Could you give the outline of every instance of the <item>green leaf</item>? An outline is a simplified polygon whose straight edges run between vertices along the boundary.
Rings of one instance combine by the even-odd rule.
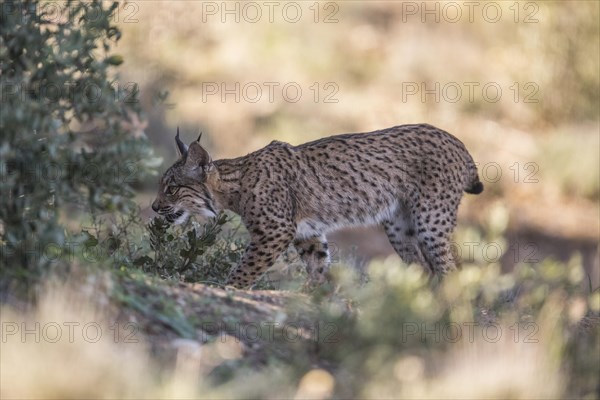
[[[106,63],[110,65],[114,65],[116,66],[122,64],[123,62],[124,61],[122,56],[120,55],[112,55],[105,60]]]
[[[149,265],[153,263],[154,261],[153,259],[148,256],[144,256],[137,258],[133,263],[134,265],[139,266]]]
[[[98,239],[87,231],[88,230],[83,230],[82,233],[86,236],[86,240],[84,242],[84,246],[87,248],[94,247],[98,245]]]

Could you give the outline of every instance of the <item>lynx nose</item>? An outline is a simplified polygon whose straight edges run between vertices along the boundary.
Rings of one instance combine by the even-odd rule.
[[[159,208],[157,200],[154,200],[151,205],[152,209],[156,212],[158,212]]]

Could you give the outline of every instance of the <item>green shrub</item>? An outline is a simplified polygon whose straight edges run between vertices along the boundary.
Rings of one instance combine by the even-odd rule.
[[[226,214],[221,214],[218,218],[202,226],[192,220],[186,228],[177,226],[170,229],[168,224],[163,218],[154,218],[148,225],[148,238],[153,254],[152,256],[146,255],[135,260],[134,264],[140,267],[145,271],[156,274],[165,279],[171,278],[189,282],[199,282],[220,285],[224,284],[231,268],[239,262],[243,248],[240,240],[233,235],[218,235],[222,230],[223,225],[228,221]]]
[[[66,233],[61,218],[74,216],[77,211],[94,214],[105,212],[126,211],[132,207],[132,184],[149,172],[156,160],[142,133],[135,130],[135,122],[139,120],[136,88],[132,85],[127,93],[118,83],[114,68],[123,61],[121,56],[111,53],[111,48],[121,36],[111,17],[118,3],[108,5],[104,2],[67,2],[61,5],[66,11],[62,20],[45,14],[37,1],[1,3],[0,21],[0,84],[2,91],[0,114],[0,230],[2,289],[19,282],[31,283],[52,266],[63,265],[55,262],[49,253],[73,250],[66,242]]]

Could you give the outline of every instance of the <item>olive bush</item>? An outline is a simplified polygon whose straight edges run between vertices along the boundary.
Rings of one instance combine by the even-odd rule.
[[[78,221],[73,217],[128,210],[134,206],[132,185],[148,173],[156,161],[140,126],[140,113],[135,85],[119,87],[116,67],[123,62],[122,57],[111,52],[111,47],[120,39],[120,32],[111,18],[118,4],[97,1],[60,3],[64,10],[59,17],[46,13],[50,9],[38,1],[8,2],[1,3],[0,26],[0,75],[1,97],[0,120],[0,234],[2,278],[2,289],[15,282],[30,283],[52,267],[62,264],[55,261],[58,256],[78,251],[76,244],[67,243],[66,221]]]

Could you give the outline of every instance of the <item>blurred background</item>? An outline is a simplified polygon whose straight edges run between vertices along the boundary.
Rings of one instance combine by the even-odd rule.
[[[599,219],[600,3],[587,1],[540,2],[258,1],[0,1],[0,317],[3,335],[0,362],[0,398],[500,398],[600,398],[600,310]],[[171,227],[150,210],[159,177],[176,159],[174,136],[177,126],[188,143],[203,131],[202,142],[216,159],[245,155],[277,140],[297,144],[339,133],[371,131],[396,125],[422,122],[438,126],[463,140],[478,165],[485,192],[462,199],[453,248],[463,267],[433,286],[420,267],[402,265],[378,228],[345,230],[330,236],[333,280],[309,295],[299,293],[306,278],[300,263],[283,256],[251,291],[224,288],[229,272],[240,260],[247,239],[236,218]]]
[[[235,157],[257,150],[275,139],[297,144],[338,133],[370,131],[401,124],[427,122],[448,131],[464,142],[478,164],[486,190],[479,196],[466,196],[461,206],[459,226],[480,227],[498,223],[507,240],[500,243],[503,268],[551,257],[564,261],[578,253],[596,288],[599,281],[598,241],[599,237],[599,31],[597,2],[489,2],[485,3],[360,1],[328,2],[135,2],[123,3],[115,16],[124,34],[114,51],[127,55],[119,82],[124,89],[138,83],[142,108],[149,122],[143,127],[163,160],[160,173],[175,160],[173,136],[177,125],[188,142],[203,131],[203,143],[215,158]],[[394,253],[383,234],[376,229],[346,230],[330,237],[343,254],[355,254],[358,262]],[[494,258],[497,253],[460,228],[456,240],[461,259]],[[145,182],[139,202],[148,218],[157,182]]]

